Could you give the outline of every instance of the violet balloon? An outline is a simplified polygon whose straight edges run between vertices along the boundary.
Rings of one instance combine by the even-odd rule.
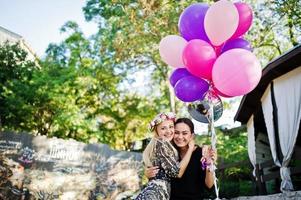
[[[236,39],[230,40],[226,42],[222,49],[222,53],[231,49],[238,48],[247,49],[245,50],[251,51],[252,49],[250,43],[246,40],[242,38],[238,38]]]
[[[191,75],[188,71],[187,69],[183,68],[178,68],[176,69],[175,69],[171,75],[169,81],[170,79],[170,84],[174,87],[175,85],[178,81],[179,80],[184,77],[188,76],[192,76]]]
[[[214,64],[212,74],[212,78],[214,86],[222,93],[229,96],[238,96],[246,94],[253,90],[259,82],[262,74],[261,67],[260,63],[256,57],[253,53],[247,50],[243,49],[237,49],[239,48],[227,51],[219,56]]]
[[[196,3],[191,5],[184,10],[180,16],[178,24],[179,31],[183,38],[184,38],[188,41],[189,41],[193,39],[201,39],[206,41],[209,42],[209,39],[206,34],[204,27],[204,19],[207,11],[209,7],[209,5],[204,3]]]
[[[192,102],[198,100],[202,100],[204,95],[208,90],[209,89],[209,85],[205,80],[198,78],[194,76],[186,76],[178,81],[175,86],[174,88],[175,94],[181,101],[186,102]]]
[[[241,2],[236,2],[238,3],[234,3],[235,7],[236,7],[239,14],[239,23],[237,28],[235,32],[231,38],[235,38],[239,37],[248,31],[252,23],[253,17],[252,9],[250,8],[248,4]]]

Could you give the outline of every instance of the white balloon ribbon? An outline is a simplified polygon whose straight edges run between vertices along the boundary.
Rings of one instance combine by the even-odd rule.
[[[211,139],[211,143],[212,149],[216,151],[216,141],[217,139],[215,131],[214,122],[214,111],[212,103],[210,103],[210,112],[209,117],[207,114],[207,118],[210,124]],[[212,162],[209,169],[211,170],[209,171],[213,173],[213,174],[216,197],[216,200],[219,200],[219,189],[217,184],[218,180],[215,172],[217,168],[215,164],[215,162]]]

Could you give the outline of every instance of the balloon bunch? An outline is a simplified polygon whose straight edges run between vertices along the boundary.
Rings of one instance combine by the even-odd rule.
[[[201,122],[210,123],[211,141],[212,148],[216,149],[216,136],[214,126],[214,121],[218,119],[222,114],[223,110],[220,96],[225,97],[232,97],[246,94],[253,90],[259,82],[261,77],[261,68],[260,63],[256,57],[251,51],[250,43],[242,37],[251,26],[253,17],[252,10],[246,3],[239,2],[233,3],[227,0],[220,0],[210,6],[204,3],[196,3],[191,5],[184,10],[179,19],[178,27],[181,36],[175,35],[170,35],[163,38],[159,45],[159,50],[162,60],[169,65],[175,68],[170,77],[170,83],[174,88],[175,94],[177,98],[184,102],[189,102],[188,111],[193,118]],[[219,199],[217,183],[217,179],[215,175],[215,165],[210,166],[213,173],[216,196],[216,199]]]
[[[245,3],[239,2],[235,3],[225,0],[221,0],[209,6],[207,3],[196,3],[191,5],[184,10],[179,18],[178,27],[181,36],[175,35],[169,35],[163,38],[159,45],[160,56],[165,63],[175,68],[170,77],[170,82],[173,87],[177,98],[184,102],[193,102],[203,100],[208,92],[212,93],[211,96],[221,97],[232,97],[247,94],[255,88],[261,77],[261,68],[260,63],[256,57],[251,51],[250,43],[242,37],[247,32],[251,25],[253,16],[251,8]]]

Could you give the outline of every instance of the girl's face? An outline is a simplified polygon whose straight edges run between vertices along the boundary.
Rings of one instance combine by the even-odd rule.
[[[174,136],[174,122],[171,120],[165,120],[156,127],[157,136],[160,138],[170,141],[171,141]]]
[[[191,131],[188,125],[182,122],[175,125],[175,132],[173,140],[176,145],[176,146],[180,147],[184,147],[188,145],[189,141],[192,139],[193,135],[193,133],[191,133]]]

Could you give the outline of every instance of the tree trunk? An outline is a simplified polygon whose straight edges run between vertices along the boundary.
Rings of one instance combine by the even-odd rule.
[[[293,45],[294,46],[298,45],[298,43],[295,37],[294,38],[293,27],[293,22],[291,18],[289,16],[288,20],[289,34],[290,40]]]
[[[168,77],[166,83],[168,85],[169,93],[170,104],[171,110],[172,112],[176,113],[175,98],[173,87],[172,87],[170,83],[169,85],[169,82]]]

